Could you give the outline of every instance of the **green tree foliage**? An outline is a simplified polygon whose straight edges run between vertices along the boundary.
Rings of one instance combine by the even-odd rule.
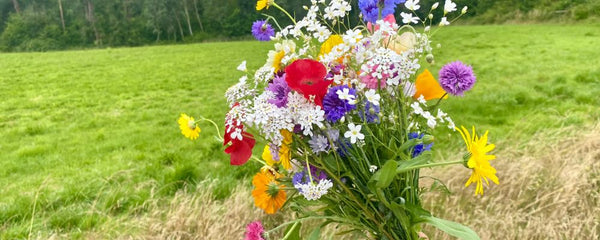
[[[277,18],[281,26],[286,26],[292,22],[274,7],[258,13],[255,9],[256,0],[0,0],[0,51],[42,51],[71,48],[114,46],[132,46],[159,43],[202,41],[209,39],[228,39],[249,36],[251,24],[256,20],[266,18],[265,14]],[[459,6],[469,5],[469,13],[465,17],[476,23],[500,23],[512,20],[545,20],[557,18],[579,20],[600,16],[600,0],[455,0]],[[278,4],[285,8],[297,19],[302,18],[305,11],[302,7],[309,4],[309,0],[276,0]],[[420,0],[422,7],[418,12],[419,16],[426,17],[430,7],[437,0]],[[350,0],[353,6],[350,26],[357,24],[360,13],[357,6],[358,0]],[[434,13],[439,16],[443,11],[441,5]]]

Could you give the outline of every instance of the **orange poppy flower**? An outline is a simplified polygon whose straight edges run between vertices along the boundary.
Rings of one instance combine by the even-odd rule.
[[[418,76],[415,83],[416,91],[413,98],[418,99],[422,94],[426,100],[437,99],[440,99],[443,95],[445,100],[449,96],[444,96],[446,92],[440,85],[431,73],[427,69]]]

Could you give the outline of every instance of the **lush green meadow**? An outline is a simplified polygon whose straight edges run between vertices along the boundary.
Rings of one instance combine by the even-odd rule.
[[[192,196],[209,179],[220,178],[212,188],[214,198],[225,200],[237,185],[250,186],[247,176],[252,175],[257,166],[231,167],[220,143],[213,138],[217,131],[207,124],[202,125],[201,137],[193,143],[180,135],[176,121],[181,112],[213,119],[220,124],[227,109],[223,94],[241,75],[235,68],[242,60],[247,60],[250,70],[262,65],[271,44],[255,42],[228,42],[186,45],[40,53],[0,54],[0,239],[43,238],[54,236],[74,238],[94,236],[111,237],[144,234],[144,226],[134,223],[150,212],[151,203],[164,202],[166,207],[177,191],[188,190]],[[435,34],[434,45],[440,43],[443,48],[435,48],[436,64],[429,68],[435,73],[445,63],[459,59],[474,66],[479,82],[464,98],[451,98],[442,104],[457,124],[490,130],[491,141],[497,143],[498,161],[509,161],[501,156],[501,152],[521,150],[528,141],[544,141],[533,136],[562,129],[578,129],[583,132],[600,121],[600,25],[556,26],[543,25],[525,26],[456,26],[442,29]],[[443,131],[436,141],[437,152],[442,158],[460,153],[462,145],[460,136]],[[508,174],[499,169],[499,177]]]

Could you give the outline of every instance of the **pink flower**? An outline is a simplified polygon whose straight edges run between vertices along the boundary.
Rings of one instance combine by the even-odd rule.
[[[365,84],[367,88],[372,89],[376,89],[385,88],[386,86],[386,79],[389,78],[388,74],[382,74],[382,78],[381,81],[376,77],[371,74],[367,74],[365,75],[360,77],[361,82]],[[379,65],[375,65],[371,67],[371,68],[374,73],[379,66]]]
[[[264,233],[264,229],[260,221],[255,221],[247,225],[246,230],[245,236],[244,240],[265,240],[262,235]]]
[[[382,20],[387,24],[392,25],[396,23],[396,20],[393,14],[389,14]],[[373,24],[370,22],[367,23],[367,27],[369,31],[369,32],[373,32],[379,30],[380,27],[379,24],[376,24],[375,26],[375,30],[373,30]]]

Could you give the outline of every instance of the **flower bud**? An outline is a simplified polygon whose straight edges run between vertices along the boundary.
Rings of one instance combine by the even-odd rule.
[[[430,26],[426,26],[424,29],[424,32],[430,32],[431,27]]]
[[[305,10],[309,10],[309,8],[305,5],[303,5],[303,9]]]
[[[427,54],[426,56],[426,60],[429,64],[433,64],[434,62],[434,56],[431,54]]]
[[[425,144],[430,144],[434,142],[434,136],[430,135],[424,135],[422,139],[424,145]]]
[[[461,14],[463,14],[467,13],[468,7],[469,6],[464,6],[461,12]]]
[[[437,9],[438,5],[439,7],[439,2],[437,2],[433,4],[431,8],[431,10],[433,10]]]
[[[433,14],[429,14],[428,17],[429,19],[433,19],[434,15]]]

